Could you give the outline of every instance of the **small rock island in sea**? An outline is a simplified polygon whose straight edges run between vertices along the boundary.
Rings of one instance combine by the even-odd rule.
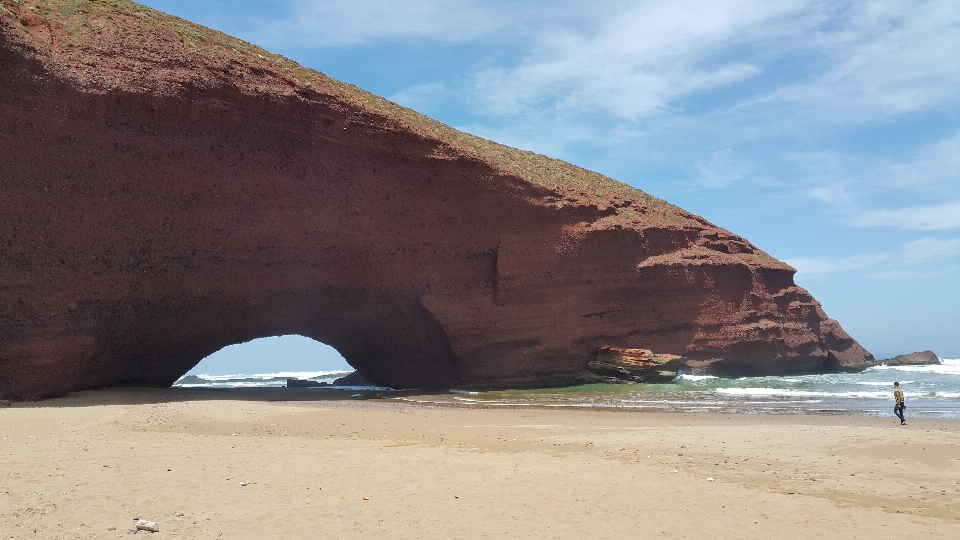
[[[899,355],[891,359],[881,361],[883,365],[892,366],[919,365],[942,365],[940,358],[930,350],[903,355]]]
[[[228,345],[270,335],[301,334],[333,346],[368,380],[396,388],[479,388],[562,385],[601,380],[654,378],[678,371],[726,376],[854,371],[873,364],[873,357],[843,330],[793,278],[795,270],[727,230],[635,188],[567,163],[474,137],[250,44],[131,2],[0,2],[0,351],[0,399],[33,400],[106,385],[167,387],[206,356]]]

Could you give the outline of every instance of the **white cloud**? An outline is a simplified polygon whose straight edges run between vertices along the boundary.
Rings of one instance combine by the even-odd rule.
[[[431,82],[422,84],[407,88],[389,97],[390,100],[407,107],[420,111],[428,110],[430,106],[450,95],[449,89],[444,84],[437,82]]]
[[[903,244],[903,249],[902,254],[907,261],[914,264],[926,263],[930,261],[960,255],[960,239],[923,238]]]
[[[950,138],[923,147],[914,152],[910,159],[905,162],[886,165],[878,174],[878,180],[885,184],[908,189],[912,191],[943,194],[960,195],[957,191],[960,186],[960,131]]]
[[[722,3],[711,0],[609,0],[604,2],[487,0],[289,0],[290,11],[282,18],[258,22],[258,40],[274,46],[335,47],[396,41],[419,41],[440,47],[452,42],[487,44],[498,53],[469,67],[466,79],[443,81],[449,93],[486,120],[476,124],[513,123],[516,118],[548,128],[551,118],[564,117],[569,122],[580,116],[611,119],[622,124],[636,123],[658,112],[688,117],[677,102],[686,97],[713,91],[760,79],[762,84],[735,92],[739,105],[714,106],[700,118],[701,129],[723,130],[727,138],[761,137],[796,132],[817,123],[883,118],[893,114],[927,109],[960,96],[960,6],[952,0],[932,0],[911,4],[881,1],[846,4],[819,0],[730,0]],[[415,105],[424,93],[414,89],[397,95]]]
[[[873,279],[890,281],[911,282],[926,280],[948,278],[957,275],[959,266],[953,265],[949,266],[939,267],[933,270],[882,270],[869,273],[868,277]]]
[[[808,113],[818,113],[809,120],[830,122],[845,121],[871,121],[909,112],[920,111],[957,98],[960,92],[960,4],[952,0],[932,0],[908,3],[880,1],[851,3],[846,8],[836,9],[827,4],[819,6],[828,16],[828,24],[817,25],[808,36],[811,45],[828,67],[812,81],[783,87],[760,101],[792,103]]]
[[[673,153],[679,168],[694,171],[692,182],[713,187],[737,185],[746,177],[781,176],[785,171],[768,156],[751,155],[751,148],[775,139],[809,142],[823,133],[824,125],[896,118],[960,100],[960,3],[933,0],[913,7],[876,2],[850,5],[819,1],[769,2],[752,1],[679,3],[655,0],[635,3],[596,16],[590,25],[573,26],[563,21],[530,32],[525,50],[512,65],[505,61],[473,69],[471,86],[457,88],[463,102],[474,105],[476,131],[498,132],[525,148],[544,148],[541,137],[550,137],[551,156],[569,158],[583,145],[608,146],[609,132],[682,135],[674,144],[701,144],[699,161],[688,152]],[[806,179],[806,194],[841,206],[869,198],[861,171],[873,169],[880,176],[910,181],[926,178],[930,186],[946,176],[937,166],[960,156],[952,145],[918,156],[914,163],[880,172],[878,163],[854,156],[843,170],[817,172]],[[665,144],[649,138],[620,141],[661,152]],[[740,163],[720,161],[731,149],[743,158]],[[557,124],[582,125],[580,130],[552,132]],[[813,149],[812,153],[841,155],[842,151]]]
[[[773,92],[744,100],[733,116],[747,119],[757,107],[762,118],[768,118],[776,110],[787,104],[808,123],[858,122],[927,109],[960,97],[960,4],[949,0],[907,4],[891,2],[862,2],[840,7],[831,2],[802,1],[786,2],[671,2],[656,0],[635,3],[618,14],[608,13],[604,24],[591,25],[589,31],[562,25],[533,35],[528,52],[516,66],[491,66],[474,73],[476,97],[484,102],[488,114],[511,116],[533,109],[551,111],[555,114],[600,113],[631,121],[659,112],[676,112],[675,101],[685,96],[738,83],[764,74],[767,63],[775,68],[783,55],[805,55],[800,69],[787,76],[804,82],[783,81]],[[777,126],[767,123],[764,127],[775,131]]]
[[[850,207],[857,207],[858,179],[847,175],[845,170],[847,159],[842,153],[833,150],[812,152],[788,152],[783,156],[784,162],[788,163],[799,171],[802,180],[800,192],[804,195],[824,203],[833,210],[841,210],[845,213],[849,212]]]
[[[809,196],[835,208],[844,208],[854,204],[856,199],[855,192],[851,187],[849,182],[836,181],[811,188],[806,192]]]
[[[794,164],[803,174],[808,185],[815,186],[804,190],[808,196],[826,203],[844,215],[843,222],[858,226],[886,226],[911,230],[940,230],[960,227],[960,202],[941,202],[960,199],[960,132],[948,138],[928,144],[910,152],[903,161],[872,163],[862,157],[851,155],[844,156],[837,152],[819,152],[803,154],[788,154],[786,160]],[[941,201],[935,204],[916,204],[910,207],[871,209],[862,208],[870,198],[889,206],[891,201],[902,202],[906,196],[923,199]]]
[[[736,155],[730,147],[712,153],[707,161],[698,161],[695,165],[696,170],[700,173],[701,177],[700,183],[707,187],[725,187],[756,171],[756,166],[748,161],[744,157]]]
[[[803,153],[793,152],[787,152],[784,157],[785,160],[796,164],[809,174],[817,176],[830,176],[835,175],[842,170],[843,162],[843,155],[836,151],[823,150],[816,152],[807,152]]]
[[[490,114],[511,116],[532,110],[551,110],[558,114],[600,113],[627,120],[635,120],[652,113],[671,110],[675,99],[700,91],[724,86],[751,78],[762,72],[760,67],[744,61],[715,61],[717,55],[752,29],[797,9],[801,2],[771,2],[743,0],[720,3],[711,1],[678,2],[656,0],[635,3],[593,32],[554,29],[538,36],[529,54],[517,66],[485,68],[474,75],[476,94]]]
[[[839,3],[823,0],[733,0],[727,1],[619,0],[591,3],[567,0],[521,2],[514,0],[288,0],[289,12],[280,19],[262,21],[259,39],[276,46],[337,47],[413,40],[440,48],[454,42],[470,42],[496,51],[489,57],[471,57],[471,64],[445,78],[422,82],[391,95],[394,101],[442,117],[444,107],[457,106],[471,132],[566,159],[584,155],[581,149],[624,147],[619,154],[673,162],[674,167],[692,172],[691,181],[702,186],[731,187],[748,178],[789,176],[782,161],[799,163],[789,155],[791,138],[819,170],[809,169],[798,191],[837,207],[855,208],[872,195],[865,185],[927,186],[931,192],[960,181],[960,134],[916,153],[909,161],[890,164],[840,158],[849,154],[808,144],[826,124],[886,119],[960,100],[960,4],[952,0],[929,0],[911,4],[882,1]],[[905,228],[940,229],[948,218],[925,222],[909,216],[914,209],[869,211],[857,217],[859,224],[891,219]],[[763,155],[754,150],[771,140],[786,140],[785,151]],[[946,194],[946,201],[960,198],[956,191]]]
[[[839,258],[821,257],[795,258],[784,261],[798,270],[798,279],[819,277],[842,272],[879,278],[927,277],[936,273],[945,262],[960,255],[960,239],[924,238],[902,244],[898,251],[868,254],[860,254]]]
[[[910,230],[942,230],[960,228],[960,132],[951,137],[922,147],[912,152],[906,161],[891,163],[883,163],[877,166],[863,182],[863,187],[868,187],[874,191],[885,188],[897,192],[921,196],[925,198],[949,202],[896,208],[883,208],[856,212],[849,222],[854,226],[869,227],[882,226]]]
[[[377,40],[391,40],[415,38],[443,41],[464,41],[478,38],[503,26],[504,20],[494,12],[483,8],[480,3],[468,0],[411,0],[403,2],[375,0],[327,0],[319,2],[307,0],[292,0],[290,15],[286,18],[273,22],[261,31],[271,43],[294,43],[298,46],[340,46],[357,44]]]
[[[571,146],[588,146],[594,148],[619,149],[643,135],[642,131],[635,126],[619,124],[608,128],[592,123],[587,119],[573,119],[561,116],[549,116],[532,111],[526,114],[511,118],[509,122],[493,127],[483,123],[476,123],[454,127],[463,131],[506,145],[531,151],[556,158],[563,159]],[[603,172],[602,163],[596,163],[591,167],[599,172]],[[580,166],[589,166],[583,162]]]
[[[575,0],[558,0],[539,2],[520,2],[507,0],[289,0],[289,14],[268,21],[255,31],[262,40],[275,46],[290,45],[298,47],[341,47],[375,42],[420,40],[443,43],[476,41],[485,39],[502,40],[524,39],[544,25],[582,26],[604,17],[624,4],[625,0],[611,0],[599,4],[579,2]]]
[[[852,224],[863,227],[874,226],[885,226],[911,230],[939,230],[960,228],[960,201],[938,205],[913,207],[889,210],[885,209],[865,211],[854,218]]]
[[[796,269],[799,275],[804,277],[819,276],[839,272],[861,272],[865,269],[874,267],[889,259],[889,254],[862,254],[842,258],[816,257],[785,259],[785,262]]]

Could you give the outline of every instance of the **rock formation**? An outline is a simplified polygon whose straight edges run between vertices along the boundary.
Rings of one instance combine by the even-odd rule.
[[[356,371],[343,377],[336,379],[333,383],[334,386],[372,386],[376,384],[362,376],[363,375]]]
[[[723,375],[803,373],[860,368],[873,358],[822,311],[818,302],[793,282],[794,270],[736,235],[639,190],[572,165],[470,136],[239,40],[128,2],[0,2],[0,398],[30,400],[106,385],[168,386],[206,356],[225,346],[260,337],[298,333],[332,345],[366,378],[392,387],[493,387],[567,384],[597,378],[588,368],[601,350],[645,349],[689,370]]]
[[[938,356],[930,350],[903,355],[899,355],[891,359],[881,361],[884,365],[891,366],[922,365],[942,365]]]

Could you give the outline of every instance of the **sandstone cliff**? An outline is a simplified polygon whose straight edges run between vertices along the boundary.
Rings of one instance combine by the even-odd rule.
[[[588,380],[599,351],[645,349],[689,370],[723,375],[804,373],[860,368],[873,358],[823,312],[818,302],[793,282],[794,270],[737,236],[664,201],[588,170],[461,133],[409,110],[236,39],[125,1],[0,2],[0,398],[35,399],[103,385],[169,385],[207,355],[225,346],[263,336],[298,333],[332,345],[368,379],[396,387],[549,385]]]

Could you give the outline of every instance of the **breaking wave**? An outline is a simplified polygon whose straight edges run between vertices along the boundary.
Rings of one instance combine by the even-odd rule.
[[[907,399],[909,416],[960,418],[960,359],[943,359],[940,366],[877,366],[859,373],[769,377],[724,378],[712,376],[682,374],[667,384],[595,384],[575,387],[531,390],[481,391],[454,389],[444,393],[394,393],[396,399],[418,402],[445,403],[489,407],[599,408],[686,412],[760,413],[771,414],[835,414],[877,416],[890,416],[893,402],[892,382],[899,381]],[[350,372],[338,371],[284,372],[258,374],[198,375],[185,377],[173,385],[184,388],[236,388],[285,386],[288,378],[330,383]]]

